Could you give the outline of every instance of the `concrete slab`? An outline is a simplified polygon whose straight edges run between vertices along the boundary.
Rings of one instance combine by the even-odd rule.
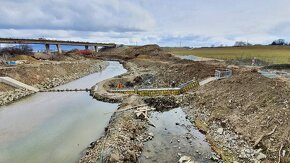
[[[199,82],[200,87],[201,86],[206,84],[215,80],[217,80],[216,77],[210,77],[208,78],[207,78]]]
[[[9,77],[0,77],[0,82],[2,83],[6,83],[4,84],[10,85],[17,88],[23,88],[29,90],[33,90],[31,91],[37,92],[40,90],[36,88],[21,82],[16,80]]]

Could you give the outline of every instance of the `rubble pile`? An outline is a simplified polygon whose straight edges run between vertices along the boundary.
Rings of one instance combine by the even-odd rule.
[[[163,111],[170,110],[170,109],[179,107],[179,103],[176,99],[175,97],[171,96],[166,96],[164,97],[148,98],[147,98],[144,100],[146,104],[147,103],[150,106],[156,109],[156,111]]]
[[[115,113],[112,117],[110,121],[110,125],[106,128],[105,135],[97,141],[95,142],[88,148],[79,162],[100,162],[100,160],[103,162],[137,162],[137,159],[141,154],[143,147],[143,143],[153,138],[153,135],[145,133],[146,127],[147,122],[145,120],[137,119],[135,113],[131,110],[132,111],[127,111]]]

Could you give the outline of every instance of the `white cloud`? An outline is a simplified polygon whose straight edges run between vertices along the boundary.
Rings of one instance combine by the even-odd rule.
[[[46,1],[30,0],[22,1],[2,0],[0,7],[0,16],[1,14],[0,28],[5,29],[9,28],[18,29],[37,29],[66,30],[89,31],[117,31],[121,32],[126,31],[141,31],[150,29],[154,27],[154,20],[147,11],[135,4],[129,0],[108,0],[104,1],[94,0],[84,0],[80,1],[62,0],[63,1],[55,0]]]
[[[104,1],[100,0],[84,0],[80,1],[62,0],[1,0],[0,11],[0,37],[23,37],[34,38],[43,37],[56,39],[77,40],[105,42],[112,42],[128,44],[139,44],[157,43],[162,45],[179,46],[180,42],[185,46],[209,46],[213,44],[221,44],[232,45],[236,40],[248,41],[254,43],[269,43],[273,40],[281,37],[290,40],[289,27],[290,1],[286,0],[245,0],[241,1],[233,0],[184,0],[180,1],[172,0],[108,0]]]

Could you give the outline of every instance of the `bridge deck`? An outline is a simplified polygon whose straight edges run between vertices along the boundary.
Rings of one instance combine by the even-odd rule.
[[[114,47],[117,45],[113,43],[98,43],[90,42],[72,41],[56,40],[38,39],[25,39],[7,38],[0,38],[0,43],[15,44],[44,44],[67,45],[84,46],[101,46]]]

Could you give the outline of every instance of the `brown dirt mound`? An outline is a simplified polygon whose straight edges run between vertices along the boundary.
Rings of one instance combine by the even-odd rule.
[[[146,45],[144,46],[132,47],[124,48],[120,48],[108,49],[103,52],[100,52],[101,56],[112,58],[115,58],[124,60],[128,60],[136,58],[168,58],[173,56],[171,54],[164,51],[157,45]]]
[[[178,59],[172,61],[168,60],[160,60],[156,59],[154,60],[146,59],[142,59],[138,58],[133,60],[138,66],[151,70],[152,72],[156,72],[157,74],[152,84],[157,84],[156,88],[157,87],[170,87],[172,82],[173,81],[174,81],[179,85],[194,79],[194,78],[198,80],[202,80],[211,76],[213,76],[216,69],[225,68],[225,66],[221,65],[215,65],[209,64],[202,62],[195,62]]]
[[[19,55],[15,56],[9,59],[14,61],[21,60],[33,61],[37,61],[38,60],[32,57],[33,56],[23,55]]]
[[[243,135],[248,142],[253,145],[255,141],[259,139],[263,135],[270,132],[276,126],[277,128],[273,134],[262,139],[256,148],[262,148],[264,153],[266,154],[269,161],[277,160],[277,156],[280,147],[283,143],[283,149],[290,152],[290,146],[289,142],[290,138],[290,123],[289,119],[290,111],[290,93],[285,83],[280,81],[277,79],[270,79],[262,76],[254,72],[243,72],[228,79],[213,82],[206,85],[197,92],[197,98],[195,101],[195,107],[208,112],[210,116],[206,123],[210,123],[214,121],[227,121],[237,133]],[[288,153],[287,160],[290,157]]]
[[[172,55],[168,53],[163,51],[158,45],[144,45],[146,46],[135,47],[129,48],[124,51],[125,53],[134,58],[137,57],[147,58],[148,57],[162,57],[160,58],[167,57],[171,57]]]
[[[4,92],[9,91],[15,89],[15,88],[6,84],[2,83],[0,83],[0,92]]]
[[[64,54],[64,56],[68,57],[74,60],[80,60],[85,59],[85,57],[77,53],[79,52],[75,50],[74,51],[70,51]]]
[[[52,58],[52,55],[50,55],[42,53],[36,53],[35,52],[34,57],[38,59],[48,60]]]
[[[125,53],[129,54],[130,56],[134,56],[136,57],[140,55],[148,55],[155,56],[159,55],[159,53],[163,50],[157,45],[147,45],[143,46],[137,47],[132,47],[125,50]]]

